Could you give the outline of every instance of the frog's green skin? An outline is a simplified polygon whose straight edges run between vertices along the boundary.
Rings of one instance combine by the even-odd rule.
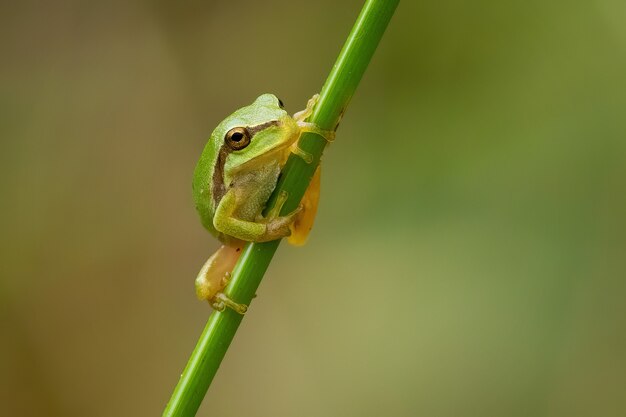
[[[227,306],[243,314],[248,307],[234,302],[220,292],[228,285],[231,272],[243,248],[243,241],[264,242],[288,236],[294,231],[289,243],[303,244],[312,225],[316,210],[319,187],[319,167],[303,200],[301,214],[299,209],[285,216],[277,216],[287,196],[282,194],[278,196],[274,209],[264,218],[261,214],[268,199],[275,187],[281,170],[290,152],[298,153],[306,162],[311,162],[311,155],[301,151],[295,144],[303,131],[314,132],[331,141],[335,132],[322,131],[314,124],[303,121],[310,115],[319,96],[315,96],[307,103],[307,108],[291,117],[282,107],[281,101],[275,95],[263,94],[250,105],[238,110],[221,122],[213,132],[195,169],[193,181],[193,197],[203,225],[224,244],[205,263],[196,279],[196,292],[199,298],[208,300],[215,309],[222,310]]]
[[[260,214],[267,200],[275,187],[280,170],[289,153],[289,149],[297,140],[302,130],[295,120],[282,107],[282,103],[275,95],[265,94],[259,97],[250,105],[236,111],[217,126],[206,145],[194,172],[193,185],[193,197],[203,225],[222,242],[229,245],[236,244],[233,240],[239,240],[260,242],[277,239],[289,235],[289,226],[295,214],[271,219],[261,219]],[[249,145],[239,150],[233,149],[225,139],[228,132],[234,128],[245,128],[250,140]]]

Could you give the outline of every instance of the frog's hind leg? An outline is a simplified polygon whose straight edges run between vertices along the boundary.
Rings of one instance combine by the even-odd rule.
[[[321,166],[318,166],[304,195],[301,202],[302,211],[297,215],[295,220],[290,227],[291,231],[291,235],[287,238],[289,243],[298,246],[304,245],[313,226],[318,206],[320,190],[321,170]]]
[[[225,296],[222,292],[230,280],[232,271],[243,249],[243,243],[241,242],[234,246],[222,246],[207,260],[201,269],[195,281],[196,294],[199,299],[208,301],[215,310],[223,311],[225,307],[229,307],[242,314],[247,310],[247,306],[236,303]]]

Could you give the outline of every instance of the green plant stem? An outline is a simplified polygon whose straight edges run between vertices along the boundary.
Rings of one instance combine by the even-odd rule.
[[[351,32],[320,93],[320,98],[309,120],[325,130],[335,130],[400,0],[367,0]],[[243,317],[227,307],[223,312],[213,311],[164,412],[164,416],[187,417],[195,415]],[[303,133],[298,146],[313,156],[313,162],[307,163],[299,156],[291,155],[286,164],[276,188],[267,206],[272,207],[279,192],[284,191],[288,193],[288,198],[281,210],[281,214],[286,214],[297,208],[319,163],[322,153],[327,141],[315,133]],[[280,242],[252,243],[246,246],[232,274],[232,280],[224,292],[227,296],[239,303],[250,304]]]

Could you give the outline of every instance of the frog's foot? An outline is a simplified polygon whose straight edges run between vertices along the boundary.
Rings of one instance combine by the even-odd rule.
[[[262,242],[274,240],[290,236],[291,232],[291,225],[295,222],[297,217],[301,212],[303,208],[300,206],[293,211],[285,215],[280,215],[280,212],[284,204],[288,198],[288,193],[284,190],[279,193],[274,205],[270,210],[266,216],[258,215],[256,219],[256,223],[261,223],[265,225],[265,232],[255,241]]]
[[[265,232],[258,241],[264,242],[290,236],[291,232],[291,225],[295,222],[297,217],[302,210],[302,206],[299,206],[296,210],[284,216],[280,216],[267,220]]]
[[[223,293],[219,291],[215,296],[210,302],[211,306],[216,310],[221,312],[225,310],[226,307],[230,308],[239,314],[243,315],[248,311],[248,306],[245,304],[236,303],[236,302],[229,298]]]

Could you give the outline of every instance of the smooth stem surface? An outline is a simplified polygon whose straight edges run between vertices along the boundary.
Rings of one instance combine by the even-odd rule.
[[[320,99],[309,120],[327,131],[336,128],[400,0],[367,0],[337,60],[320,93]],[[187,417],[195,415],[243,317],[227,307],[223,312],[213,311],[164,412],[164,416]],[[272,207],[276,197],[283,189],[289,196],[282,209],[281,214],[289,213],[297,207],[317,167],[326,143],[323,138],[313,133],[304,133],[300,139],[299,146],[313,156],[313,162],[308,164],[296,155],[291,155],[286,164],[276,188],[267,206]],[[248,243],[233,272],[232,280],[224,292],[227,296],[239,303],[250,304],[280,242]]]

